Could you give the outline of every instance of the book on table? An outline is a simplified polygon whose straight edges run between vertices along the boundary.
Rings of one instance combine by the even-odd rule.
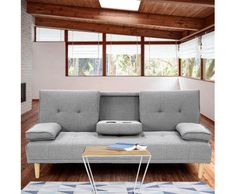
[[[107,147],[108,149],[117,150],[129,151],[136,150],[145,150],[148,148],[146,147],[148,146],[139,144],[127,143],[116,143],[114,144],[108,145]]]

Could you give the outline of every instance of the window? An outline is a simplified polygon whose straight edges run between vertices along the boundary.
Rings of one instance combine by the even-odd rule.
[[[179,57],[181,60],[181,75],[186,77],[190,77],[198,79],[202,78],[201,77],[200,56],[200,46],[199,38],[195,38],[195,39],[185,42],[179,45]]]
[[[102,58],[102,43],[101,45],[102,37],[102,33],[89,32],[77,31],[68,31],[68,57],[67,61],[68,69],[68,73],[67,71],[68,76],[102,76],[103,63]],[[91,42],[91,44],[83,43],[85,42]]]
[[[214,32],[206,34],[199,38],[195,38],[191,40],[178,45],[173,39],[168,39],[136,36],[116,34],[110,34],[90,32],[76,31],[69,30],[67,34],[66,51],[67,51],[66,60],[66,75],[71,76],[143,76],[178,76],[181,71],[181,76],[203,80],[214,81],[215,68],[214,49]],[[180,71],[179,70],[179,60],[180,62]],[[144,49],[142,53],[140,52]]]
[[[101,76],[102,74],[102,46],[98,45],[68,45],[68,76]]]
[[[145,75],[148,76],[178,76],[178,69],[177,50],[177,46],[175,45],[145,45]]]
[[[46,28],[36,27],[36,41],[64,41],[64,30],[54,29]]]
[[[140,76],[141,74],[141,64],[140,45],[135,44],[137,45],[107,45],[106,60],[107,68],[107,75],[110,76]]]
[[[102,33],[85,32],[82,31],[68,31],[68,41],[77,41],[81,42],[86,41],[100,41],[98,42],[102,41]]]
[[[186,77],[190,77],[198,79],[200,79],[201,73],[200,64],[200,60],[201,59],[193,57],[195,58],[187,58],[181,59],[181,75]]]
[[[203,73],[204,71],[203,79],[210,81],[214,81],[215,67],[214,50],[214,32],[209,33],[202,36],[201,45],[201,57],[203,60],[203,68],[204,66]]]

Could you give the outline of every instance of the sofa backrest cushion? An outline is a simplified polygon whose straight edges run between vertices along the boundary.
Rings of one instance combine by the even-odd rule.
[[[96,124],[99,118],[99,103],[100,95],[98,91],[56,91],[54,90],[48,91],[40,91],[40,106],[39,121],[43,123],[46,122],[56,122],[62,126],[62,131],[76,131],[80,132],[96,131]]]
[[[139,121],[139,93],[117,92],[103,92],[105,93],[101,93],[100,106],[100,120],[135,120]]]
[[[195,123],[199,123],[200,113],[200,97],[199,91],[157,91],[151,92],[145,91],[147,92],[140,92],[140,120],[143,126],[143,131],[151,131],[176,130],[176,125],[179,123],[186,122]]]

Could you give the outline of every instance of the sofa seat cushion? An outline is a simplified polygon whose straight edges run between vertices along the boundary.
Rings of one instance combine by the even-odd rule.
[[[176,127],[177,130],[180,134],[182,138],[186,140],[197,141],[207,141],[207,143],[210,139],[210,134],[211,134],[209,130],[202,125],[201,124],[193,123],[179,123]]]
[[[35,124],[33,127],[26,131],[26,136],[27,140],[32,141],[38,141],[51,140],[55,139],[57,135],[58,135],[61,130],[61,126],[59,124],[55,123],[37,123],[39,124]]]
[[[111,120],[102,120],[104,121],[99,121],[96,126],[96,130],[98,134],[107,135],[137,135],[141,133],[142,131],[142,125],[140,122],[136,121],[129,121]]]
[[[160,132],[145,132],[137,136],[107,136],[99,135],[95,132],[62,132],[58,135],[56,139],[52,141],[46,141],[28,142],[26,150],[28,163],[78,163],[82,162],[82,153],[84,150],[85,146],[94,145],[107,145],[119,142],[135,143],[144,144],[148,145],[148,149],[152,154],[152,163],[187,163],[202,162],[206,163],[210,162],[211,152],[211,148],[210,144],[206,142],[188,141],[182,139],[177,131],[167,132]],[[137,162],[140,160],[137,158],[125,158],[96,158],[92,161],[97,162],[105,163],[103,162],[116,163],[123,162],[130,163]]]

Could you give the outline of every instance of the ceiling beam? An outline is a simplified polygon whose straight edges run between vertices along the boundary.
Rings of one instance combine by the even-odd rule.
[[[205,17],[206,25],[207,26],[209,26],[214,24],[215,22],[215,15],[213,14],[211,15],[206,18]]]
[[[215,4],[215,0],[143,0],[146,1],[153,1],[157,3],[157,2],[168,3],[175,3],[183,5],[196,5],[204,7],[209,7],[214,8]]]
[[[185,42],[194,38],[202,35],[206,33],[214,31],[214,27],[215,27],[213,23],[212,25],[208,26],[203,29],[202,29],[197,32],[191,33],[187,35],[187,34],[184,35],[183,33],[183,37],[179,40],[180,43]]]
[[[205,22],[203,19],[193,18],[174,16],[162,15],[141,13],[130,11],[126,11],[106,9],[86,8],[71,6],[56,5],[50,4],[29,2],[27,4],[27,12],[35,16],[44,16],[49,17],[51,16],[66,19],[66,20],[71,19],[75,20],[76,19],[86,19],[91,21],[109,24],[116,24],[120,25],[124,24],[133,26],[142,25],[142,26],[157,27],[166,30],[184,30],[197,31],[205,27]]]
[[[80,30],[96,32],[117,34],[134,35],[139,36],[154,37],[171,39],[175,39],[178,40],[182,38],[182,33],[178,31],[169,31],[150,29],[143,28],[139,28],[127,26],[105,24],[93,23],[89,23],[81,21],[66,20],[49,18],[43,17],[36,17],[35,20],[35,24],[36,26],[47,27],[58,28],[76,30]]]

